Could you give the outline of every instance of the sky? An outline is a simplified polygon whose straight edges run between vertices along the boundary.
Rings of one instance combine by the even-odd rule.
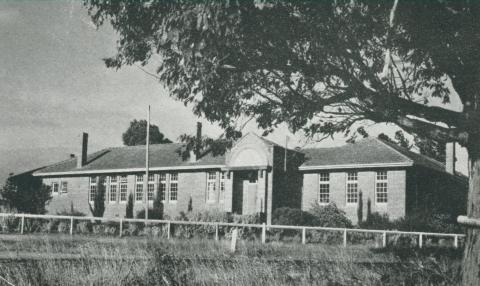
[[[190,108],[172,99],[159,82],[136,67],[126,67],[119,70],[107,69],[101,59],[115,55],[117,35],[108,24],[97,29],[91,22],[86,10],[79,1],[0,1],[0,151],[7,152],[29,149],[68,148],[79,145],[81,132],[89,132],[89,144],[92,149],[122,145],[121,134],[128,128],[130,120],[146,118],[147,106],[151,104],[151,123],[157,125],[162,133],[174,141],[183,133],[195,134],[196,121],[202,122],[204,134],[214,137],[222,133],[219,128],[193,115]],[[286,128],[280,128],[268,138],[283,145],[285,136],[289,135],[291,147],[305,145],[305,138],[291,134]],[[369,127],[374,133],[383,132],[392,135],[396,129],[391,126],[382,125]],[[344,138],[340,135],[334,140],[327,140],[321,143],[321,147],[344,144]],[[459,170],[466,172],[465,155],[459,149]],[[249,124],[244,132],[257,131],[254,124]]]

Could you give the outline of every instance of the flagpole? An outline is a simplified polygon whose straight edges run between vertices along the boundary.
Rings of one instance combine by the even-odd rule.
[[[148,209],[149,205],[148,194],[149,174],[149,141],[150,133],[149,129],[150,123],[150,104],[148,107],[147,117],[146,144],[146,177],[144,180],[144,190],[145,210],[145,220],[148,220]]]
[[[286,173],[287,169],[287,156],[288,140],[288,136],[286,136],[285,139],[285,146],[284,151],[285,149],[284,156],[284,170]]]

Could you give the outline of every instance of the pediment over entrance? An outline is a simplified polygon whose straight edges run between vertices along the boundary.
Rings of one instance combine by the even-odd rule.
[[[249,133],[242,138],[231,150],[229,154],[226,159],[226,165],[231,168],[240,167],[264,167],[271,166],[271,150],[270,146],[267,141],[256,135]]]

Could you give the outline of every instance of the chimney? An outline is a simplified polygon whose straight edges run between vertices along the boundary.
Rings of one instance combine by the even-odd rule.
[[[449,142],[447,143],[446,144],[446,158],[445,156],[446,161],[445,164],[446,168],[446,172],[451,174],[455,174],[455,163],[456,159],[455,152],[455,143],[453,142]]]
[[[87,156],[88,138],[88,133],[83,132],[81,138],[81,148],[79,156],[77,156],[77,168],[80,168],[86,165],[87,160]]]
[[[197,131],[196,136],[195,153],[196,159],[200,158],[201,147],[202,143],[202,124],[201,122],[197,122]]]

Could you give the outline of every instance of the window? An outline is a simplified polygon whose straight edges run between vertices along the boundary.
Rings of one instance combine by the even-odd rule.
[[[221,172],[220,175],[220,190],[219,201],[223,202],[224,201],[225,191],[225,186],[226,172]]]
[[[142,201],[143,199],[143,175],[136,175],[136,179],[135,194],[135,200],[138,201]]]
[[[358,203],[358,173],[356,172],[349,172],[347,175],[347,198],[346,202],[351,204],[355,204]]]
[[[90,177],[90,181],[89,196],[89,201],[92,202],[94,201],[97,189],[97,178],[95,177]]]
[[[207,202],[213,202],[215,201],[216,187],[216,172],[208,172],[207,175]]]
[[[319,176],[319,191],[318,202],[321,204],[327,204],[330,202],[329,197],[329,188],[330,184],[329,181],[330,181],[329,177],[329,173],[320,173]]]
[[[62,182],[61,185],[61,193],[67,193],[68,191],[68,183],[66,182]]]
[[[178,173],[171,173],[170,176],[170,201],[175,202],[177,201],[178,193]]]
[[[54,194],[58,194],[59,190],[59,184],[57,182],[53,182],[52,185],[52,193]]]
[[[167,180],[166,175],[165,173],[161,173],[160,175],[159,173],[159,189],[162,202],[163,201],[165,201],[167,196],[166,197],[167,189]]]
[[[120,179],[120,202],[126,202],[127,200],[127,176],[121,176]]]
[[[153,174],[149,174],[148,178],[148,182],[147,195],[148,201],[153,201],[154,197],[155,183],[155,175]]]
[[[109,198],[110,202],[116,202],[117,200],[117,183],[118,181],[117,176],[114,176],[110,177],[110,194]]]
[[[387,175],[387,171],[380,171],[376,173],[376,203],[387,203],[388,201],[388,192]]]

